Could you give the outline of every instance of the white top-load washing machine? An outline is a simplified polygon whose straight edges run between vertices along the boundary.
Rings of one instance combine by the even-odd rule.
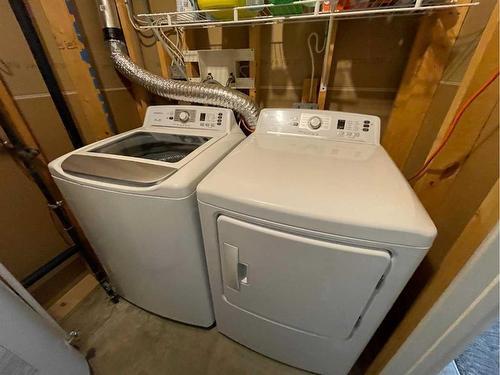
[[[256,132],[234,149],[199,185],[197,189],[210,282],[218,330],[236,341],[268,356],[291,365],[319,373],[346,375],[432,243],[437,230],[407,182],[379,143],[380,119],[373,116],[329,111],[270,109],[261,112]]]
[[[74,213],[109,276],[111,283],[122,297],[143,308],[159,315],[194,325],[209,326],[214,322],[195,191],[199,181],[232,149],[245,137],[237,125],[232,111],[220,108],[195,106],[153,106],[148,108],[143,126],[81,148],[51,162],[49,168],[65,199]]]

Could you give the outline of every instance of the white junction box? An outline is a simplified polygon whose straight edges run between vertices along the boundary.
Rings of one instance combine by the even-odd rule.
[[[202,82],[206,77],[210,76],[224,86],[232,75],[234,80],[229,87],[240,89],[254,89],[254,79],[248,76],[249,69],[244,69],[249,66],[249,62],[254,61],[254,49],[223,49],[221,50],[192,50],[184,52],[184,60],[188,63],[198,63],[200,76],[198,77],[190,77],[189,80],[193,82]]]

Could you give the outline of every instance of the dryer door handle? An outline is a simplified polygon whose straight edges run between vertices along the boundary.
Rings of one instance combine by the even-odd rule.
[[[235,290],[240,291],[240,284],[247,284],[247,265],[239,262],[239,251],[238,247],[225,243],[223,243],[221,251],[222,275],[224,284],[229,287]]]

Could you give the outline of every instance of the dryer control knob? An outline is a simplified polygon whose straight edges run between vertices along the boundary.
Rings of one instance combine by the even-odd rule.
[[[310,118],[308,124],[311,129],[316,130],[320,128],[322,124],[321,118],[317,116],[315,116]]]
[[[179,120],[182,122],[187,122],[189,120],[189,116],[190,117],[188,112],[184,111],[183,111],[179,113]]]

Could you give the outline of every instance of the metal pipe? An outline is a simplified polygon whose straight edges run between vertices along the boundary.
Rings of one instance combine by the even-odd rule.
[[[74,148],[78,148],[84,145],[74,120],[63,95],[52,68],[43,48],[42,44],[31,19],[29,13],[23,0],[9,0],[10,6],[17,20],[30,49],[47,88],[69,137]]]
[[[194,82],[166,79],[145,70],[134,63],[126,53],[126,48],[121,30],[117,25],[119,24],[114,3],[109,0],[97,0],[98,8],[101,14],[101,19],[105,40],[110,50],[112,60],[116,69],[129,80],[145,88],[149,91],[157,95],[177,100],[193,102],[229,108],[239,113],[246,121],[249,127],[255,128],[258,119],[259,109],[250,97],[238,91],[224,87]]]

